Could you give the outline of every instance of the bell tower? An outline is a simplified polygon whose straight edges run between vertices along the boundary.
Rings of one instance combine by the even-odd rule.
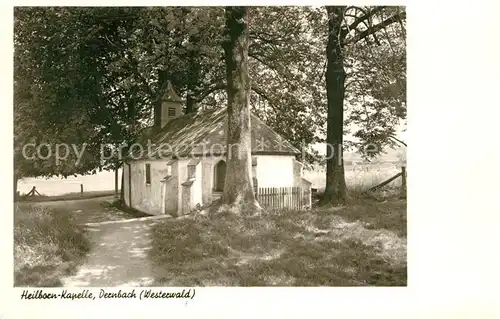
[[[182,100],[175,91],[170,81],[168,80],[167,85],[165,92],[162,97],[161,104],[161,129],[170,121],[178,116],[182,115]]]

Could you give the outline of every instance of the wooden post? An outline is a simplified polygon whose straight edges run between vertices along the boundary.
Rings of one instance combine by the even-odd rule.
[[[373,187],[372,187],[365,192],[367,193],[373,191],[382,187],[388,184],[403,174],[401,173],[399,173],[394,176],[383,182]]]
[[[38,193],[38,196],[41,196],[36,189],[36,188],[34,185],[32,189],[27,195],[28,196],[36,196]]]
[[[83,184],[79,185],[81,186],[81,193],[82,195],[84,191],[83,188]]]

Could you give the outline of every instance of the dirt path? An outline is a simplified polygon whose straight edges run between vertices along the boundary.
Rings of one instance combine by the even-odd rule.
[[[150,227],[159,222],[159,219],[145,219],[131,220],[90,226],[88,228],[92,243],[92,248],[85,263],[81,266],[75,275],[63,279],[63,285],[67,287],[86,287],[90,286],[95,287],[103,286],[107,287],[130,286],[149,286],[153,284],[153,276],[152,269],[147,252],[151,248]]]
[[[151,247],[150,228],[166,216],[159,216],[139,218],[122,211],[111,205],[114,199],[112,196],[108,198],[98,198],[62,201],[33,203],[27,204],[23,203],[19,205],[30,205],[44,207],[61,214],[70,214],[76,223],[86,225],[91,243],[91,249],[85,261],[78,269],[76,274],[62,279],[63,285],[67,287],[104,286],[111,287],[124,285],[129,286],[147,286],[153,284],[152,268],[148,256],[148,251]]]

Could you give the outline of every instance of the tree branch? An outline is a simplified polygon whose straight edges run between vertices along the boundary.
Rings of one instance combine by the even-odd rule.
[[[140,73],[138,67],[138,61],[134,58],[129,57],[127,58],[130,63],[132,72],[133,72],[138,79],[142,84],[144,88],[147,92],[152,100],[155,100],[157,97],[147,82],[147,81]]]
[[[406,148],[407,146],[407,144],[401,140],[400,140],[394,136],[392,135],[389,136],[389,137],[398,142],[401,144],[403,144]]]
[[[214,92],[225,89],[226,87],[226,83],[219,83],[202,93],[201,96],[196,99],[197,104],[198,103],[202,102],[205,98]]]
[[[375,33],[392,24],[392,23],[399,22],[405,19],[406,19],[406,12],[401,12],[390,17],[378,24],[358,34],[346,42],[345,44],[352,44],[356,43],[365,38]]]
[[[279,75],[281,75],[287,78],[288,78],[288,75],[284,74],[283,74],[273,65],[272,65],[261,58],[256,54],[252,52],[249,52],[248,55],[249,58],[252,58],[259,62],[266,67],[274,71]]]
[[[273,103],[273,101],[265,92],[265,91],[258,87],[252,86],[251,85],[251,90],[255,92],[257,94],[262,97],[266,100],[267,100],[270,105],[274,104]]]
[[[259,62],[266,67],[275,72],[280,76],[284,77],[287,81],[293,79],[293,75],[285,68],[280,68],[279,66],[273,65],[270,63],[259,57],[256,53],[252,52],[249,52],[248,55],[249,58],[252,58]]]
[[[348,26],[349,33],[352,30],[356,29],[359,24],[363,23],[367,20],[374,16],[376,13],[381,12],[384,8],[385,10],[386,6],[378,6],[376,7],[367,13],[360,17]]]
[[[270,97],[269,96],[264,90],[259,87],[253,86],[251,86],[251,91],[252,91],[267,101],[269,107],[273,109],[275,112],[279,112],[278,111],[275,104],[274,105],[274,100]]]

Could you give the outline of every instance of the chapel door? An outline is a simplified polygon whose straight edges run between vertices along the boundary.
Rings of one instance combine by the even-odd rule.
[[[226,171],[226,162],[222,160],[216,164],[214,171],[214,191],[218,192],[222,192],[224,188],[225,179]]]

